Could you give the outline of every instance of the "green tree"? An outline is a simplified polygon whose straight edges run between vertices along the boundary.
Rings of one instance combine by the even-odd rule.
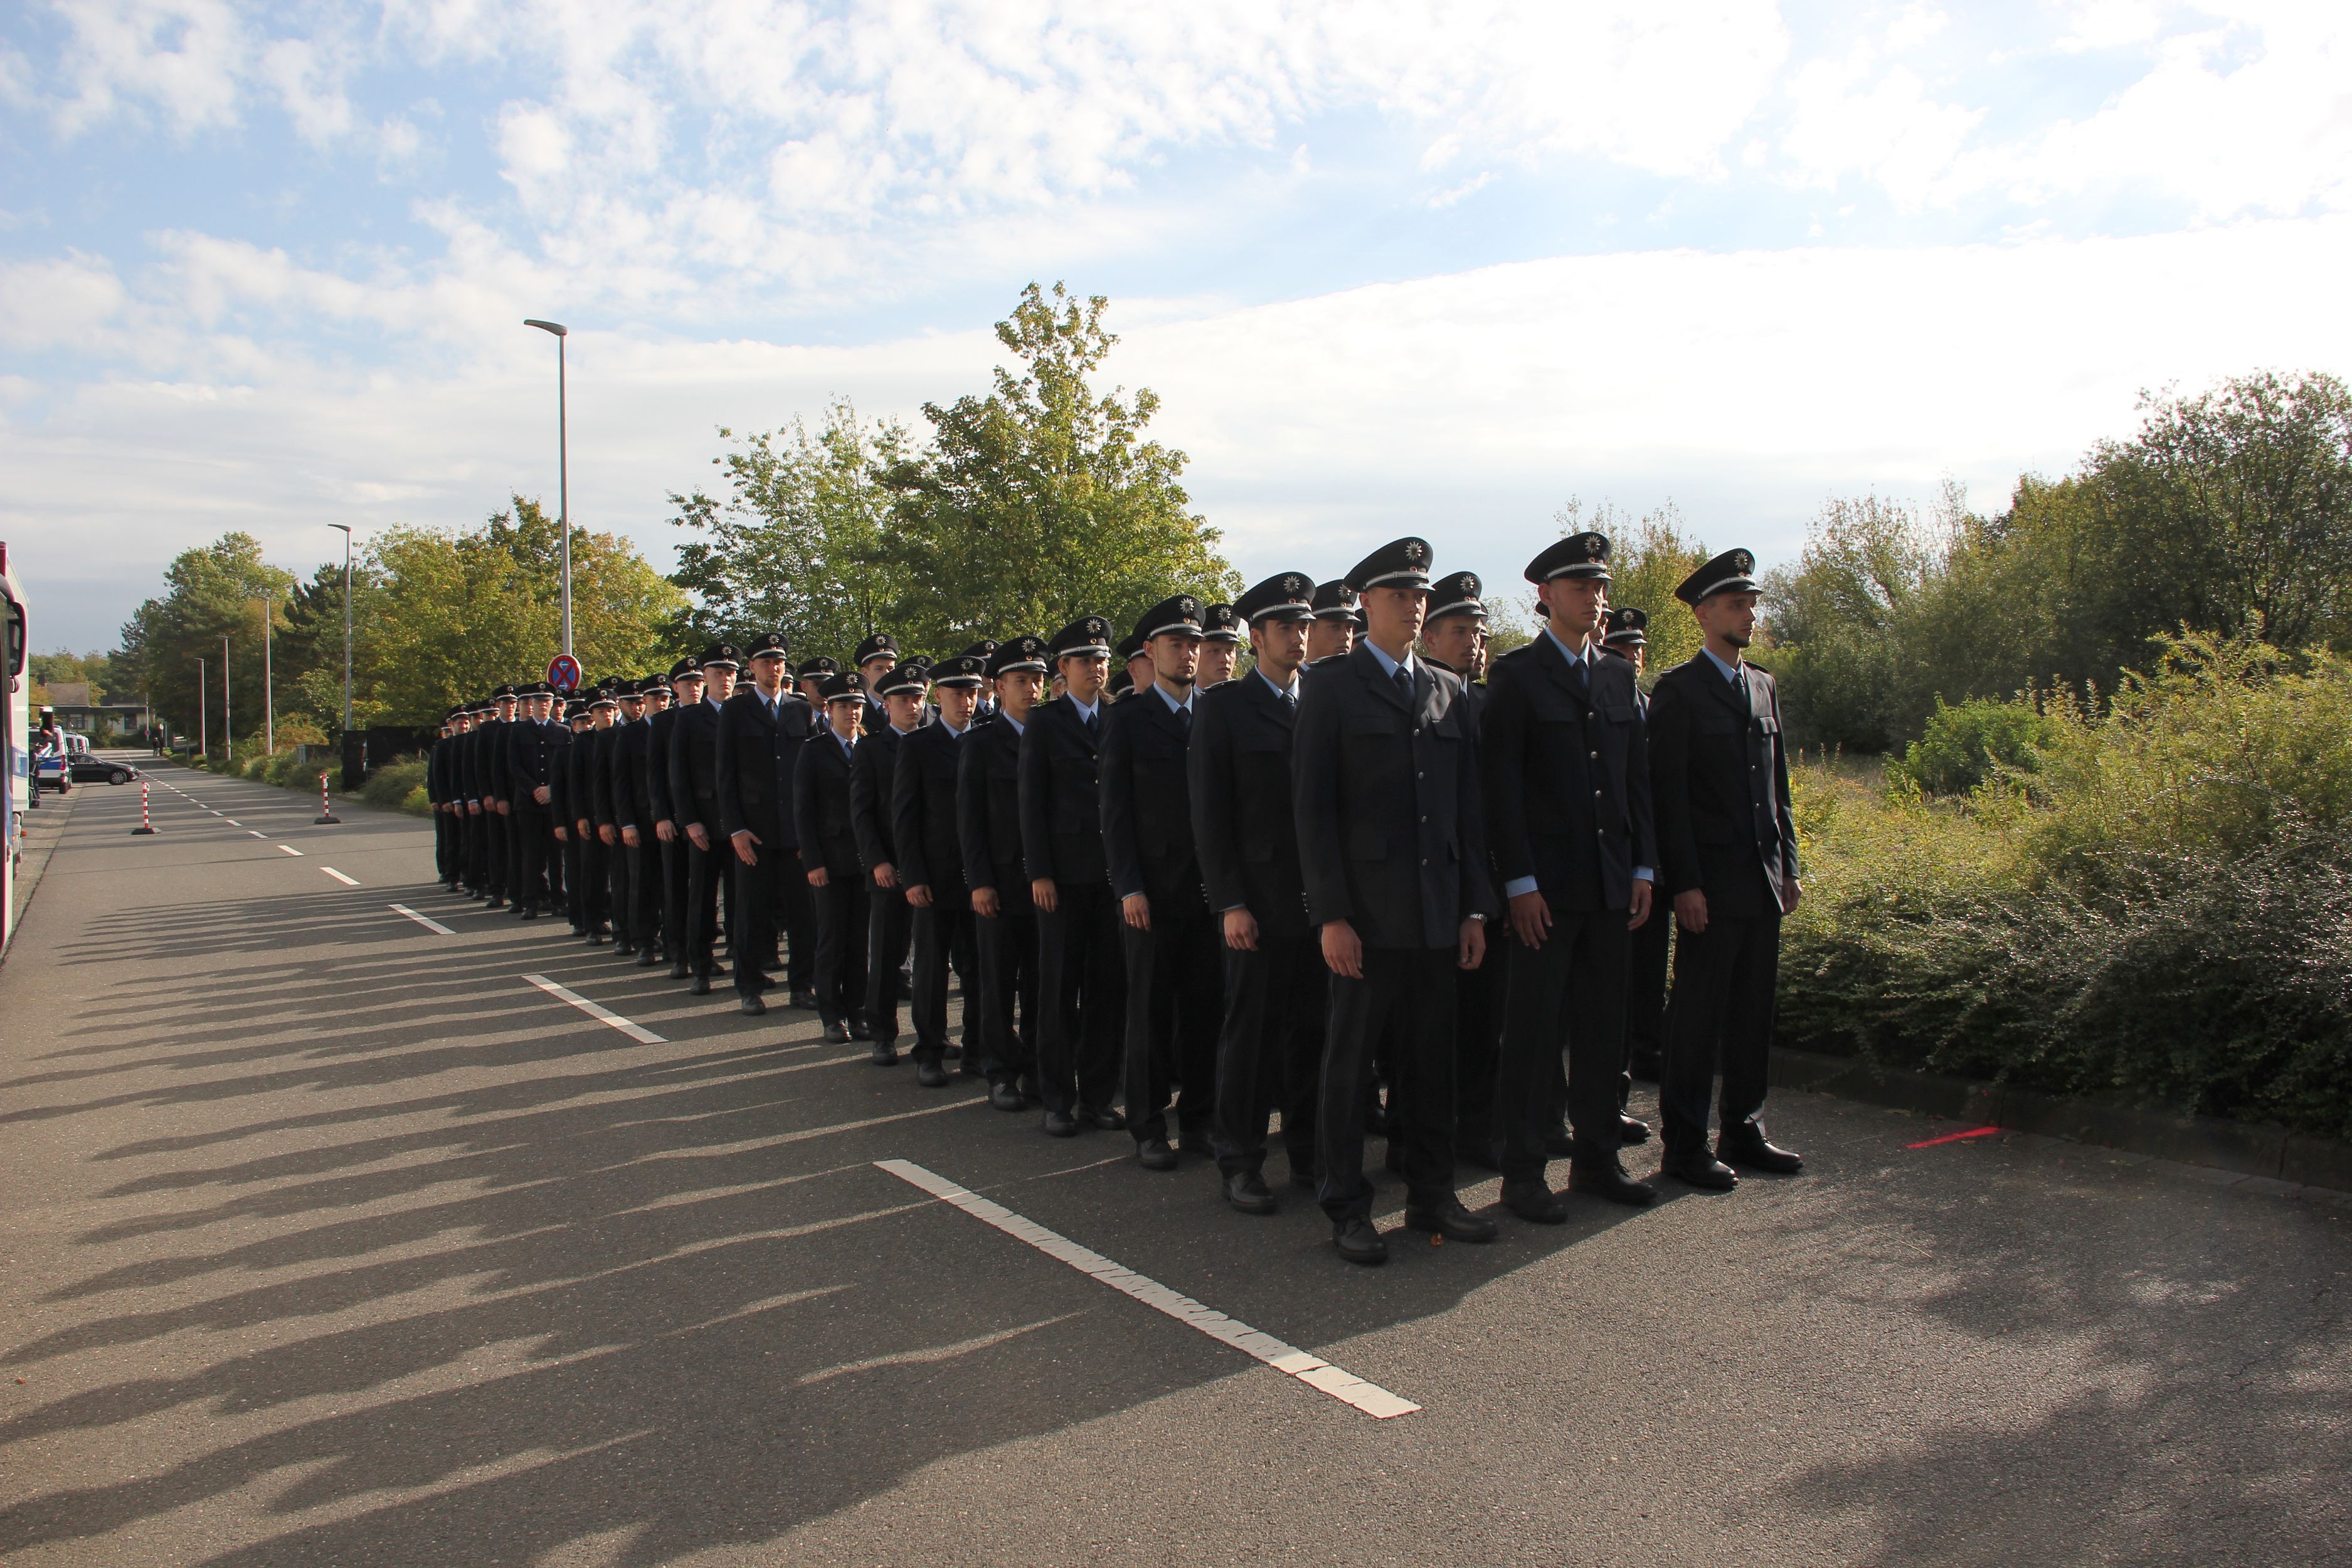
[[[752,433],[712,463],[725,469],[729,493],[723,502],[700,490],[669,499],[680,510],[672,523],[699,535],[682,546],[672,582],[694,596],[677,622],[681,640],[696,645],[755,629],[782,631],[798,656],[828,653],[845,658],[862,639],[879,628],[901,598],[898,572],[881,549],[893,500],[877,475],[908,459],[909,443],[904,427],[887,420],[863,426],[846,398],[829,404],[821,427],[813,434],[800,418],[773,434]]]
[[[229,639],[228,695],[239,739],[263,728],[262,615],[278,616],[294,585],[293,574],[262,561],[260,542],[242,531],[230,531],[211,544],[182,552],[166,571],[164,595],[145,601],[124,626],[113,689],[118,700],[141,696],[178,731],[194,734],[199,727],[199,659],[204,660],[202,706],[215,749],[226,739],[223,702],[222,641]]]
[[[1805,548],[1794,566],[1776,569],[1762,578],[1774,646],[1760,659],[1780,682],[1785,710],[1801,742],[1884,752],[1915,731],[1921,649],[1915,646],[1919,606],[1938,584],[1946,563],[1947,547],[1912,508],[1873,495],[1830,501],[1811,525]]]
[[[946,649],[980,634],[1050,633],[1080,614],[1100,613],[1122,626],[1168,594],[1185,590],[1207,598],[1229,597],[1244,585],[1216,549],[1220,534],[1192,511],[1180,480],[1185,456],[1144,436],[1160,400],[1148,389],[1097,396],[1089,383],[1118,340],[1103,324],[1108,302],[1097,295],[1081,303],[1059,282],[1048,293],[1033,282],[996,334],[1019,361],[1020,373],[999,366],[991,394],[923,406],[934,436],[930,450],[889,465],[879,477],[894,499],[891,525],[878,551],[897,588],[888,620],[912,646]]]
[[[1573,496],[1553,515],[1563,538],[1590,530],[1611,538],[1609,605],[1642,609],[1647,616],[1644,681],[1653,681],[1659,672],[1695,655],[1704,641],[1695,622],[1673,591],[1710,556],[1706,546],[1689,531],[1679,508],[1671,499],[1636,517],[1606,499],[1591,507]],[[1531,621],[1538,618],[1531,595],[1528,601]]]

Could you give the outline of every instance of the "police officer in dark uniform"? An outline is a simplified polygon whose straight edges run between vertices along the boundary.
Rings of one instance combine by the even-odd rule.
[[[896,668],[899,659],[899,645],[893,635],[884,632],[868,635],[855,650],[854,663],[865,684],[866,697],[862,726],[863,733],[870,739],[890,726],[881,694],[881,680]]]
[[[1589,531],[1558,541],[1527,566],[1547,621],[1534,641],[1496,662],[1484,723],[1491,846],[1508,905],[1512,940],[1502,1072],[1504,1204],[1534,1223],[1559,1224],[1567,1209],[1545,1181],[1552,1070],[1565,1041],[1569,1056],[1568,1106],[1575,1140],[1569,1189],[1637,1206],[1653,1201],[1654,1190],[1625,1173],[1618,1152],[1631,1131],[1622,1116],[1625,1086],[1622,1008],[1630,931],[1650,919],[1656,853],[1637,687],[1626,664],[1601,657],[1598,639],[1609,579],[1607,538]]]
[[[849,785],[866,699],[861,676],[836,672],[824,677],[820,687],[825,726],[803,745],[793,772],[793,811],[806,882],[812,890],[817,930],[814,984],[817,1009],[828,1041],[837,1044],[871,1037],[866,1016],[868,910],[867,878],[860,862],[851,813]]]
[[[1243,622],[1234,605],[1222,603],[1205,605],[1202,617],[1202,645],[1195,685],[1197,690],[1206,690],[1232,679],[1237,664],[1239,648],[1243,635]]]
[[[572,802],[575,830],[583,839],[580,869],[584,940],[591,945],[602,944],[612,933],[610,849],[618,837],[610,826],[609,760],[612,727],[619,708],[614,683],[608,680],[595,687],[586,705],[592,726],[575,737],[572,750]]]
[[[1661,1091],[1666,1173],[1699,1187],[1724,1191],[1738,1184],[1732,1165],[1781,1174],[1801,1169],[1800,1156],[1769,1142],[1761,1120],[1771,1045],[1780,921],[1800,900],[1799,864],[1777,688],[1770,676],[1743,660],[1754,629],[1758,589],[1751,553],[1735,549],[1708,561],[1675,590],[1695,615],[1706,641],[1698,654],[1662,674],[1652,690],[1648,738],[1661,865],[1677,922],[1674,994]],[[1707,1106],[1720,1059],[1719,1133],[1712,1157],[1706,1148]]]
[[[795,683],[801,695],[821,716],[824,707],[823,692],[825,680],[842,672],[839,661],[828,656],[816,656],[803,661],[794,671]]]
[[[427,790],[435,821],[436,873],[439,883],[446,891],[457,890],[460,861],[455,847],[456,831],[450,807],[452,799],[451,771],[459,729],[459,712],[454,710],[444,716],[439,736],[427,757]]]
[[[482,730],[480,762],[488,895],[486,910],[506,909],[516,871],[513,837],[509,830],[512,807],[511,784],[508,777],[507,735],[514,720],[519,694],[515,686],[508,682],[494,689],[492,711]]]
[[[1122,675],[1126,678],[1124,686],[1119,688],[1119,696],[1148,690],[1155,680],[1155,668],[1151,655],[1143,639],[1139,627],[1121,640],[1115,650],[1122,667],[1114,676]]]
[[[606,847],[610,912],[616,956],[630,956],[636,952],[641,935],[635,923],[640,912],[636,899],[637,850],[641,840],[635,809],[637,792],[630,782],[632,755],[643,747],[642,695],[637,679],[618,679],[611,685],[619,708],[613,727],[599,736],[598,831]]]
[[[513,794],[509,826],[517,844],[519,863],[515,899],[521,920],[535,920],[547,906],[550,896],[548,861],[553,848],[552,767],[565,756],[552,738],[555,729],[548,716],[554,699],[551,689],[541,684],[529,689],[526,715],[508,728],[506,775]]]
[[[1000,645],[996,639],[980,638],[962,649],[960,657],[978,660],[984,676],[971,721],[973,726],[982,726],[993,721],[995,711],[993,683],[985,679],[985,671]]]
[[[670,695],[667,674],[652,674],[635,681],[636,714],[618,730],[614,757],[615,816],[623,846],[615,852],[627,861],[627,943],[636,954],[636,967],[652,967],[661,963],[659,923],[661,905],[659,844],[652,790],[652,721],[658,713],[667,710]]]
[[[1317,585],[1313,599],[1313,622],[1309,628],[1306,663],[1310,668],[1329,658],[1346,656],[1351,649],[1360,626],[1357,593],[1343,580],[1337,579]]]
[[[461,828],[466,847],[467,885],[468,898],[481,900],[490,896],[491,876],[488,819],[495,815],[495,796],[491,794],[486,763],[487,725],[496,710],[494,700],[484,699],[475,703],[459,763],[464,803]]]
[[[1181,1086],[1175,1121],[1183,1146],[1208,1154],[1213,1121],[1216,1035],[1212,1028],[1178,1031],[1179,998],[1215,993],[1215,952],[1193,838],[1186,759],[1192,731],[1202,605],[1192,595],[1177,595],[1152,607],[1138,621],[1133,637],[1152,669],[1152,679],[1107,716],[1099,751],[1102,836],[1113,893],[1120,901],[1127,990],[1124,1049],[1126,1113],[1140,1163],[1147,1170],[1174,1170],[1179,1159],[1166,1113],[1172,1081]]]
[[[1510,943],[1491,942],[1479,967],[1457,973],[1457,1123],[1454,1144],[1457,1164],[1499,1169],[1499,1138],[1496,1128],[1496,1086]],[[1488,616],[1482,596],[1484,584],[1475,573],[1465,571],[1444,575],[1432,584],[1430,608],[1423,635],[1423,650],[1432,662],[1462,679],[1465,710],[1475,728],[1479,723],[1489,692],[1480,679],[1482,647]]]
[[[1655,1082],[1659,1076],[1664,1039],[1664,1031],[1671,935],[1675,921],[1661,896],[1652,918],[1633,932],[1629,966],[1626,1024],[1630,1076]],[[1649,700],[1638,685],[1646,662],[1646,612],[1640,607],[1623,606],[1611,609],[1603,642],[1604,652],[1629,663],[1635,676],[1637,701],[1646,724]]]
[[[960,841],[972,903],[979,968],[978,1009],[966,1008],[966,1059],[977,1049],[985,1060],[992,1104],[1001,1110],[1020,1111],[1034,1101],[1036,1042],[1039,1029],[1037,916],[1023,862],[1019,793],[1021,741],[1040,696],[1046,670],[1045,640],[1023,635],[1002,642],[989,659],[988,674],[994,699],[994,721],[977,727],[961,748],[957,804]]]
[[[678,710],[669,739],[668,762],[671,796],[686,839],[688,883],[683,958],[690,979],[690,994],[709,994],[711,978],[719,973],[713,953],[721,897],[727,901],[730,943],[735,931],[731,868],[736,861],[720,814],[717,740],[722,704],[731,697],[740,663],[740,650],[722,641],[706,648],[697,662],[703,678],[700,700]]]
[[[892,785],[892,838],[897,853],[898,878],[912,912],[913,963],[911,1009],[919,1083],[940,1088],[950,1081],[943,1065],[948,1042],[946,998],[952,950],[961,948],[966,955],[962,968],[972,970],[973,921],[956,813],[960,755],[976,710],[983,666],[979,659],[959,656],[940,662],[929,672],[939,707],[939,720],[900,741]],[[981,1043],[975,1037],[962,1056],[961,1072],[980,1077],[985,1068]]]
[[[880,691],[869,694],[865,713],[881,715],[878,728],[867,731],[853,756],[850,781],[851,823],[867,884],[868,910],[866,1018],[873,1039],[872,1061],[877,1065],[890,1066],[898,1061],[898,1006],[902,988],[899,970],[907,956],[911,934],[911,914],[897,864],[892,808],[898,747],[919,728],[925,684],[919,670],[895,665],[882,666]]]
[[[584,839],[574,823],[583,813],[574,796],[575,755],[593,729],[593,718],[586,700],[575,699],[566,701],[560,731],[564,739],[550,763],[551,831],[557,842],[558,855],[550,867],[560,864],[564,892],[561,901],[572,934],[584,936],[586,930],[583,863]]]
[[[668,965],[668,979],[688,979],[690,973],[686,952],[686,911],[689,891],[689,844],[684,829],[688,815],[674,793],[672,762],[673,736],[683,713],[700,704],[705,680],[694,658],[687,657],[675,660],[667,675],[674,702],[649,721],[646,769],[656,847],[647,851],[648,861],[658,859],[661,948]]]
[[[1247,624],[1255,658],[1252,673],[1200,693],[1187,762],[1195,845],[1222,953],[1224,1006],[1215,1066],[1216,1119],[1214,1146],[1226,1201],[1243,1214],[1271,1214],[1277,1206],[1262,1176],[1269,1111],[1280,1108],[1292,1182],[1310,1188],[1317,1184],[1314,1133],[1326,973],[1307,919],[1291,794],[1292,744],[1307,631],[1312,621],[1311,581],[1301,573],[1270,576],[1244,594],[1234,609]]]
[[[1366,616],[1365,637],[1342,659],[1314,668],[1305,680],[1294,744],[1295,808],[1308,911],[1332,978],[1319,1113],[1321,1200],[1342,1258],[1364,1264],[1385,1260],[1386,1245],[1371,1224],[1372,1188],[1363,1173],[1364,1099],[1373,1045],[1386,1021],[1397,1020],[1397,1084],[1403,1108],[1389,1136],[1402,1139],[1408,1226],[1465,1243],[1492,1240],[1495,1222],[1464,1209],[1454,1189],[1454,971],[1482,962],[1493,893],[1487,872],[1477,752],[1457,679],[1412,655],[1428,604],[1430,551],[1425,540],[1405,537],[1370,553],[1346,576]]]
[[[786,644],[780,635],[766,632],[748,645],[753,685],[736,690],[720,711],[715,749],[721,821],[736,856],[736,915],[741,929],[730,928],[740,1009],[750,1016],[767,1012],[762,994],[772,984],[762,966],[777,952],[779,924],[795,904],[805,905],[806,887],[791,822],[788,764],[798,762],[797,747],[816,731],[814,710],[785,686]],[[803,958],[814,973],[813,950]]]
[[[1048,647],[1066,694],[1035,707],[1021,742],[1019,788],[1024,861],[1039,920],[1041,1019],[1037,1062],[1044,1131],[1056,1137],[1074,1135],[1084,1126],[1119,1131],[1128,1123],[1111,1103],[1117,1086],[1125,1005],[1119,919],[1112,899],[1101,832],[1098,747],[1107,714],[1101,709],[1110,652],[1110,626],[1100,616],[1077,617],[1049,639]]]

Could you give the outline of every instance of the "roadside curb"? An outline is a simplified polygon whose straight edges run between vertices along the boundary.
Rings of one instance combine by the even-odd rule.
[[[2174,1114],[1895,1068],[1856,1058],[1830,1057],[1776,1047],[1772,1054],[1772,1081],[1779,1086],[2067,1140],[2300,1186],[2352,1192],[2352,1145],[2294,1132],[2279,1125]]]
[[[46,800],[37,811],[26,811],[19,817],[25,836],[16,874],[11,885],[16,907],[11,923],[21,933],[21,928],[49,863],[75,809],[89,784],[83,784]]]

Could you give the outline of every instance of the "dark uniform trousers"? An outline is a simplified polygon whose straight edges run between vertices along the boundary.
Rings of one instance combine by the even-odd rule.
[[[514,802],[511,816],[507,819],[516,849],[518,869],[513,886],[515,901],[535,909],[545,907],[550,898],[548,871],[549,851],[552,845],[552,816],[548,807],[524,795]]]
[[[1662,674],[1652,694],[1647,731],[1665,893],[1698,889],[1706,894],[1708,924],[1702,934],[1683,930],[1675,936],[1674,992],[1661,1083],[1663,1140],[1668,1155],[1693,1153],[1705,1144],[1710,1081],[1720,1068],[1720,1127],[1725,1137],[1759,1136],[1772,1035],[1783,882],[1798,876],[1798,855],[1776,686],[1769,673],[1748,667],[1734,684],[1704,652]]]
[[[735,860],[729,840],[715,823],[706,823],[704,827],[713,847],[704,850],[687,841],[680,846],[686,852],[688,884],[684,956],[691,975],[709,977],[720,973],[714,956],[722,884],[726,888],[731,931],[733,884],[727,868]]]
[[[481,810],[477,801],[467,803],[461,819],[466,844],[467,888],[477,896],[487,895],[491,888],[488,822],[494,819],[494,813]]]
[[[890,805],[891,836],[898,878],[904,886],[927,886],[930,902],[911,911],[912,943],[911,1014],[917,1059],[931,1063],[942,1059],[949,1043],[946,999],[950,971],[966,973],[976,972],[975,935],[956,814],[960,764],[964,749],[976,743],[969,728],[960,736],[936,722],[907,735],[897,743]],[[977,1041],[962,1056],[963,1070],[977,1077],[984,1068]]]
[[[1055,908],[1038,910],[1040,1018],[1037,1039],[1038,1093],[1049,1112],[1108,1110],[1119,1086],[1121,1037],[1125,1020],[1125,970],[1119,933],[1123,924],[1106,868],[1101,828],[1097,730],[1108,716],[1097,706],[1096,730],[1089,729],[1070,700],[1055,699],[1034,707],[1019,749],[1018,792],[1024,869],[1030,880],[1051,879],[1055,885]]]
[[[1456,1149],[1491,1161],[1500,1140],[1500,1066],[1507,992],[1517,946],[1497,925],[1479,969],[1457,973],[1457,1126]]]
[[[735,989],[742,995],[757,994],[773,984],[764,970],[772,963],[779,943],[778,926],[792,883],[803,878],[797,854],[770,842],[752,846],[757,863],[746,865],[733,851],[730,840],[719,840],[723,851],[733,860],[734,913],[740,916],[740,931],[730,925]]]
[[[861,872],[829,873],[826,886],[811,889],[816,925],[814,983],[818,1014],[828,1026],[864,1016],[869,981],[866,960],[870,917],[867,881]]]
[[[913,913],[900,887],[882,888],[872,885],[870,872],[867,878],[867,921],[866,1008],[869,1028],[877,1043],[894,1044],[899,1034],[900,969],[909,954]]]
[[[1210,916],[1201,895],[1163,892],[1150,895],[1151,926],[1147,931],[1120,921],[1126,969],[1124,1092],[1130,1130],[1138,1140],[1167,1136],[1171,1084],[1181,1086],[1174,1108],[1182,1142],[1208,1153],[1215,1114],[1215,1069],[1219,1034],[1192,1018],[1190,1027],[1179,1028],[1179,1003],[1183,996],[1215,996],[1220,985]]]
[[[687,908],[689,892],[689,847],[682,823],[673,822],[674,838],[658,843],[662,956],[672,964],[684,962],[687,954]]]
[[[1224,1011],[1215,1065],[1216,1159],[1223,1175],[1262,1169],[1266,1151],[1268,1114],[1279,1108],[1286,1152],[1294,1174],[1318,1171],[1316,1135],[1326,971],[1314,933],[1271,934],[1262,924],[1255,952],[1222,945]]]
[[[1009,1082],[1034,1086],[1036,1074],[1035,1052],[1039,1031],[1039,921],[1029,886],[1018,864],[995,867],[998,914],[974,919],[979,975],[979,1031],[966,1027],[967,1060],[976,1037],[983,1053],[987,1076],[992,1083]]]
[[[1628,1052],[1631,1066],[1644,1078],[1655,1079],[1659,1074],[1665,1037],[1666,995],[1670,946],[1675,921],[1669,901],[1661,891],[1652,918],[1631,934],[1626,1014]]]
[[[1464,921],[1494,913],[1475,722],[1455,677],[1418,660],[1411,676],[1385,671],[1370,646],[1360,643],[1349,656],[1311,666],[1304,677],[1294,742],[1294,810],[1310,924],[1348,919],[1361,943],[1361,978],[1331,975],[1318,1126],[1321,1205],[1336,1224],[1369,1215],[1373,1190],[1362,1169],[1366,1100],[1374,1049],[1385,1032],[1394,1040],[1390,1161],[1406,1181],[1409,1206],[1434,1210],[1454,1201],[1458,940]]]
[[[1622,1141],[1617,1120],[1625,1100],[1622,988],[1609,982],[1622,974],[1629,945],[1625,910],[1602,910],[1587,913],[1556,911],[1542,946],[1528,949],[1505,928],[1495,932],[1497,942],[1509,942],[1507,1036],[1502,1054],[1498,1100],[1501,1165],[1507,1182],[1540,1180],[1549,1161],[1545,1138],[1560,1124],[1562,1041],[1567,1042],[1565,1102],[1580,1150],[1612,1155]]]
[[[948,1044],[947,997],[950,970],[967,973],[976,968],[974,918],[961,887],[950,899],[941,899],[942,889],[933,883],[934,900],[929,907],[912,910],[912,989],[910,1017],[916,1038],[913,1055],[919,1060],[940,1061]],[[976,1076],[982,1071],[982,1056],[976,1044],[962,1056],[963,1070]]]

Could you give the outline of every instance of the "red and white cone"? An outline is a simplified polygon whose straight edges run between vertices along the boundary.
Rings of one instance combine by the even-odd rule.
[[[332,825],[340,823],[340,819],[332,813],[328,784],[329,773],[322,772],[319,776],[321,794],[321,815],[315,819],[314,825]]]
[[[156,831],[152,825],[149,798],[150,785],[148,782],[142,779],[142,821],[139,826],[131,830],[132,836],[153,836]]]

